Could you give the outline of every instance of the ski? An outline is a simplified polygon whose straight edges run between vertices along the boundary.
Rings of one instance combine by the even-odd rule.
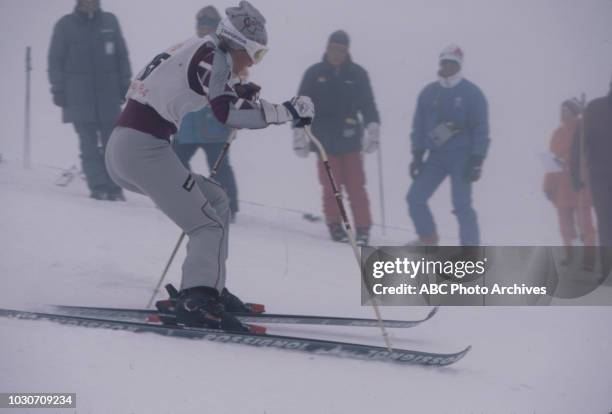
[[[240,322],[258,324],[289,324],[312,325],[346,326],[355,327],[377,327],[379,322],[375,319],[342,317],[326,316],[282,314],[264,313],[232,313],[242,321]],[[56,305],[51,305],[53,310],[73,315],[119,318],[134,321],[147,321],[150,316],[159,314],[156,310],[120,308],[76,306]],[[419,325],[431,319],[438,312],[438,307],[434,307],[425,318],[418,320],[382,320],[387,328],[411,328]]]
[[[214,342],[240,344],[264,348],[274,348],[299,351],[316,355],[322,355],[335,356],[374,361],[382,361],[406,365],[444,366],[452,364],[463,358],[470,351],[471,345],[461,351],[447,354],[398,349],[389,352],[386,348],[377,346],[301,337],[295,337],[245,332],[232,332],[215,329],[199,328],[191,328],[180,326],[157,325],[146,323],[51,313],[47,313],[6,309],[0,309],[0,316],[17,319],[47,321],[55,322],[68,325],[126,331],[138,333],[142,332],[151,333],[172,337],[205,340]]]

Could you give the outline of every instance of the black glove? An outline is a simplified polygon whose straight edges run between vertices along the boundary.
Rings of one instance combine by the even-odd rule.
[[[294,120],[293,125],[296,128],[301,128],[305,126],[311,125],[315,115],[315,107],[310,97],[306,96],[297,96],[288,101],[287,101],[282,104],[288,111]]]
[[[257,100],[261,87],[254,83],[250,82],[246,84],[237,83],[239,84],[234,85],[234,89],[239,98],[241,98],[250,101]]]
[[[425,151],[422,150],[418,151],[413,151],[413,159],[409,167],[410,175],[413,180],[419,176],[422,171],[423,165],[424,164],[423,159]]]
[[[57,93],[53,93],[52,97],[53,99],[53,103],[57,106],[63,108],[66,104],[65,96],[64,94],[60,92],[55,92]]]
[[[484,160],[484,157],[479,155],[472,155],[468,163],[466,168],[465,175],[466,180],[470,182],[474,182],[478,180],[481,176],[482,164]]]

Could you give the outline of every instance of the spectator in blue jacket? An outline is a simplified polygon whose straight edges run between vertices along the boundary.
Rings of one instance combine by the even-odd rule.
[[[410,215],[413,220],[419,239],[413,244],[434,245],[438,243],[439,237],[433,217],[427,203],[429,199],[446,177],[450,176],[451,184],[453,211],[459,222],[459,236],[461,245],[479,245],[480,239],[476,212],[472,206],[472,183],[480,178],[482,165],[489,145],[489,129],[487,103],[483,94],[477,86],[462,76],[463,52],[457,45],[450,45],[441,52],[439,62],[439,80],[426,86],[419,96],[413,122],[413,128],[411,136],[413,160],[410,165],[410,172],[413,182],[407,196]]]
[[[231,133],[231,129],[226,127],[217,120],[209,106],[199,111],[191,113],[184,117],[180,129],[174,137],[173,147],[179,158],[186,168],[190,169],[190,161],[200,147],[205,152],[209,168],[212,168]],[[233,170],[229,161],[229,153],[227,153],[217,172],[215,178],[225,189],[229,199],[232,221],[238,211],[238,199],[237,188]],[[200,10],[196,16],[196,30],[199,38],[215,32],[221,17],[215,7],[207,6]]]

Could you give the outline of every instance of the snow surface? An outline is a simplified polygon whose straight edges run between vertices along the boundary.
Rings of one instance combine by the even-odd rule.
[[[474,349],[459,363],[443,369],[402,366],[302,354],[291,351],[270,350],[79,327],[69,327],[47,322],[0,319],[0,391],[77,392],[78,413],[344,413],[391,412],[475,412],[600,413],[611,408],[612,370],[610,312],[608,308],[567,308],[443,308],[433,320],[410,330],[391,330],[394,347],[450,353],[472,343]],[[53,185],[54,175],[44,166],[26,172],[12,162],[0,164],[2,203],[0,273],[4,276],[0,297],[2,307],[24,308],[49,303],[129,307],[144,307],[179,232],[146,198],[132,195],[127,203],[96,202],[85,197],[84,183],[78,182],[63,190]],[[312,313],[372,317],[371,310],[359,305],[359,282],[352,253],[348,247],[327,241],[323,226],[304,222],[299,216],[246,206],[231,230],[230,288],[243,297],[263,302],[271,312]],[[277,327],[270,332],[382,344],[377,329]],[[418,318],[428,313],[426,308],[383,308],[386,318]],[[171,269],[168,281],[179,284],[178,264]]]
[[[398,412],[603,413],[612,410],[611,311],[607,308],[443,308],[433,320],[418,328],[392,332],[394,346],[450,353],[472,343],[471,354],[454,366],[442,369],[407,367],[295,353],[57,325],[51,323],[0,319],[0,391],[77,392],[78,413],[351,413]],[[539,190],[543,171],[537,154],[546,150],[551,132],[557,126],[559,102],[584,91],[590,99],[606,93],[612,66],[612,2],[559,0],[493,2],[484,0],[390,1],[381,2],[256,0],[256,4],[267,17],[271,51],[252,73],[267,100],[282,101],[293,94],[306,67],[320,60],[328,34],[341,27],[351,34],[353,58],[369,71],[382,119],[384,174],[388,224],[406,229],[373,234],[373,243],[402,243],[414,237],[404,200],[408,185],[409,126],[419,90],[435,78],[437,54],[449,42],[459,43],[466,52],[465,76],[482,87],[490,103],[492,145],[481,182],[476,185],[476,203],[485,243],[513,245],[558,244],[555,214]],[[53,24],[73,7],[74,1],[0,0],[0,50],[2,54],[0,162],[0,307],[24,308],[45,303],[144,307],[180,232],[146,198],[128,193],[128,203],[92,202],[81,181],[62,189],[53,184],[62,169],[78,163],[76,138],[72,126],[61,124],[59,110],[51,104],[46,75],[46,54]],[[371,310],[360,306],[359,282],[351,249],[329,242],[322,225],[305,222],[297,214],[242,203],[239,219],[230,232],[229,287],[244,298],[264,302],[270,311],[371,317]],[[313,157],[303,161],[292,154],[288,127],[241,133],[231,152],[242,200],[320,213],[320,194]],[[103,0],[101,6],[119,16],[135,72],[162,49],[193,34],[193,14],[205,4],[199,1]],[[20,169],[23,127],[24,47],[32,45],[32,171]],[[271,331],[381,344],[377,329],[285,328]],[[444,242],[455,244],[457,229],[446,183],[431,201]],[[376,156],[367,156],[365,161],[375,221],[380,222]],[[383,308],[386,318],[416,318],[427,314],[427,308]],[[180,256],[168,279],[178,284]],[[193,164],[205,173],[200,154]],[[229,4],[217,2],[219,10]]]

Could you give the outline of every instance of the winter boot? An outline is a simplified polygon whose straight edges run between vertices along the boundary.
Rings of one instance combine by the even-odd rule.
[[[91,198],[95,200],[105,200],[107,199],[107,195],[105,187],[99,186],[91,190],[90,197]]]
[[[340,223],[331,223],[327,225],[330,233],[331,239],[336,242],[346,242],[348,241],[348,237],[343,227]]]
[[[419,237],[419,239],[410,242],[405,245],[405,246],[409,247],[430,246],[438,246],[439,240],[438,235],[434,233],[433,235],[425,237]]]
[[[595,268],[596,254],[596,247],[592,246],[584,246],[583,249],[582,265],[582,269],[589,272],[593,272]]]
[[[574,247],[571,245],[565,245],[564,247],[565,253],[565,257],[559,263],[563,266],[568,266],[572,263],[573,257]]]
[[[120,188],[118,189],[109,191],[107,194],[107,199],[110,201],[127,201],[123,192]]]
[[[365,227],[358,227],[356,230],[356,244],[359,246],[367,246],[369,242],[369,228]]]
[[[228,331],[249,331],[249,328],[243,324],[234,316],[226,311],[220,299],[220,295],[216,289],[208,287],[194,287],[180,291],[174,308],[176,317],[176,323],[192,327],[200,327],[216,329],[220,329]]]

